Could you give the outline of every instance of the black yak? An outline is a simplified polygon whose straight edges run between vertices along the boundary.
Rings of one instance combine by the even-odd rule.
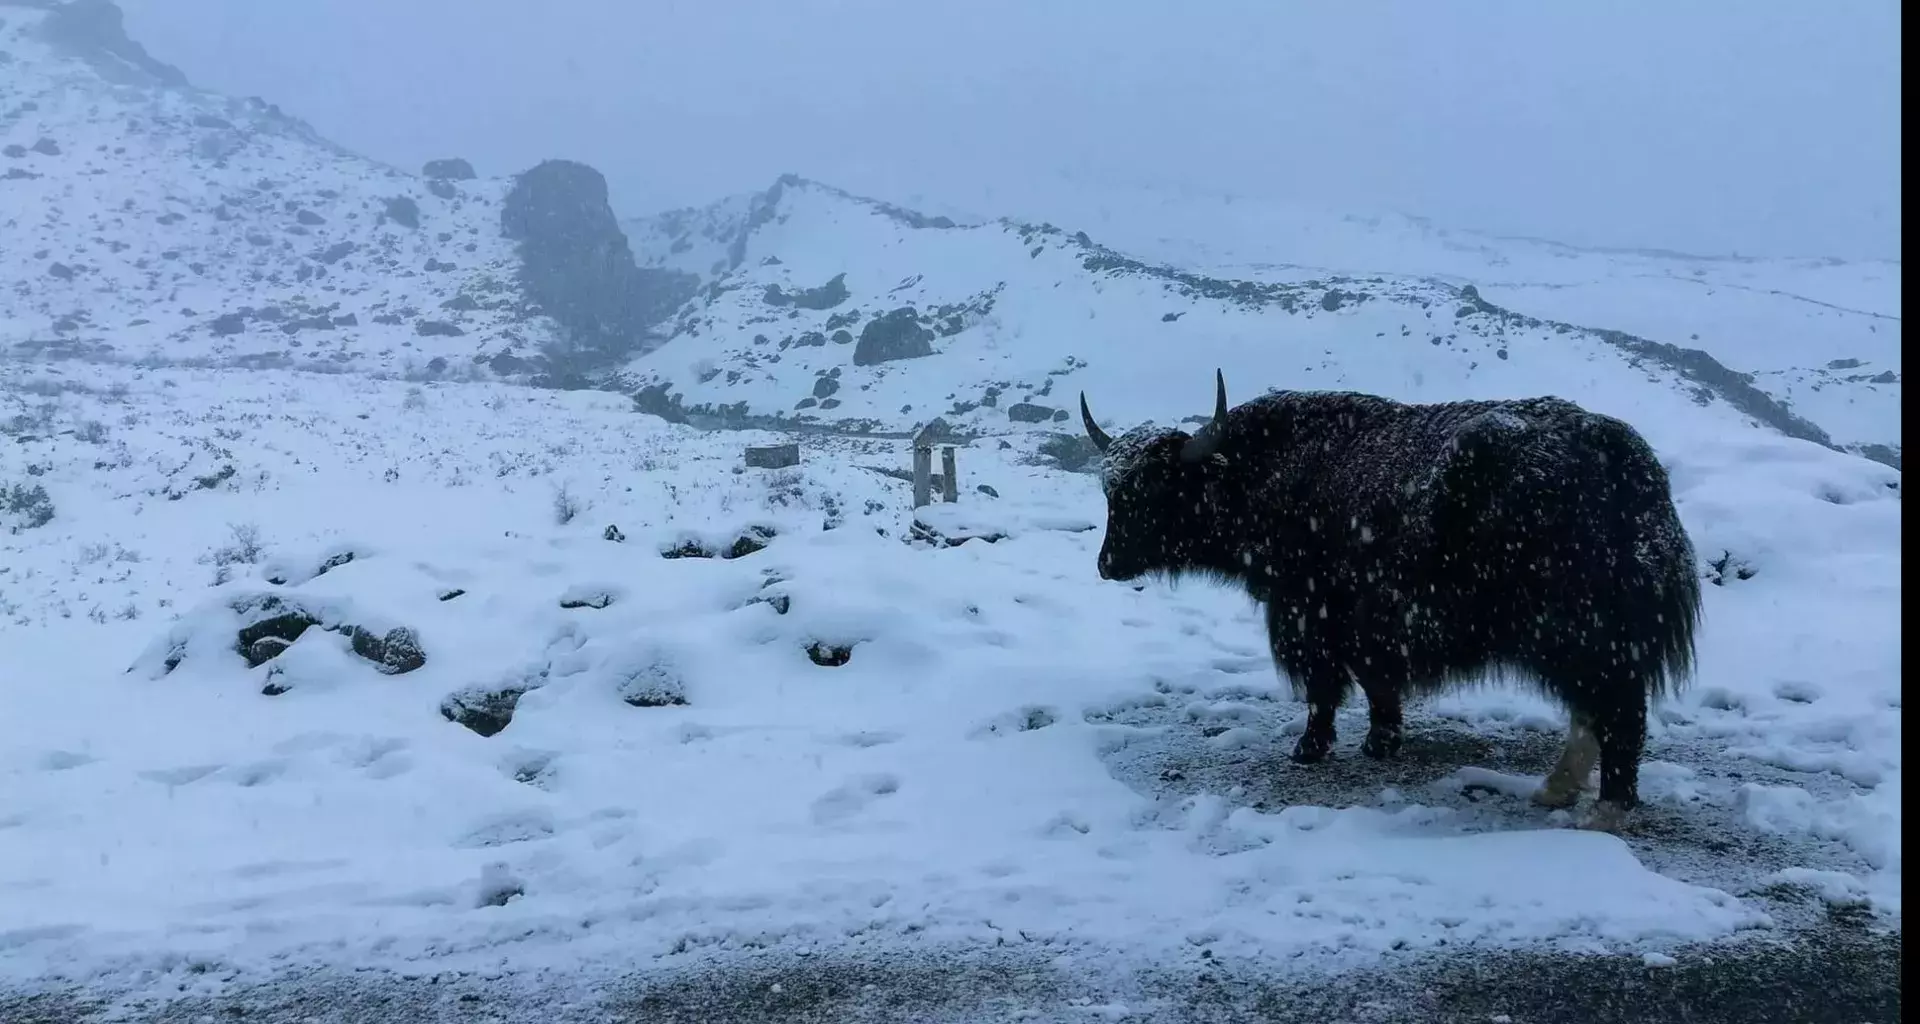
[[[1102,579],[1194,575],[1240,584],[1264,609],[1273,661],[1310,708],[1292,760],[1309,764],[1327,756],[1335,740],[1335,711],[1355,683],[1368,697],[1371,724],[1360,750],[1373,758],[1392,757],[1402,743],[1402,697],[1484,677],[1530,678],[1568,710],[1571,724],[1564,754],[1533,799],[1546,807],[1572,807],[1599,760],[1599,799],[1582,825],[1611,830],[1635,804],[1649,699],[1678,687],[1691,673],[1701,596],[1692,547],[1673,505],[1666,470],[1630,425],[1556,398],[1414,404],[1348,392],[1276,392],[1228,409],[1223,375],[1212,420],[1197,432],[1141,427],[1112,438],[1096,424],[1081,394],[1084,427],[1100,451],[1109,516],[1097,568]]]

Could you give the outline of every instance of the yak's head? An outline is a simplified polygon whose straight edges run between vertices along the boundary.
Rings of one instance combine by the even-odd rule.
[[[1225,570],[1217,558],[1223,545],[1219,527],[1229,460],[1219,451],[1228,410],[1223,375],[1216,371],[1217,395],[1213,420],[1193,435],[1177,429],[1138,427],[1114,438],[1097,426],[1082,392],[1081,408],[1085,430],[1102,453],[1102,480],[1109,511],[1105,538],[1097,561],[1102,579],[1131,580],[1148,573],[1211,573]]]

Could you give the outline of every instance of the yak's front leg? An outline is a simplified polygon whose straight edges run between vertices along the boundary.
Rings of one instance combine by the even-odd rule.
[[[1397,755],[1403,742],[1404,728],[1402,695],[1400,689],[1391,682],[1361,679],[1360,683],[1369,703],[1369,730],[1360,747],[1361,754],[1374,759],[1388,759]]]

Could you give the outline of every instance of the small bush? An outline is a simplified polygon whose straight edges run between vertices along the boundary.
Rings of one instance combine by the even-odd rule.
[[[562,526],[569,524],[583,508],[564,483],[556,488],[553,500],[553,507],[557,523]]]
[[[214,586],[219,586],[229,581],[233,574],[232,566],[244,564],[256,564],[263,558],[264,550],[257,524],[228,524],[233,539],[232,543],[212,549],[202,560],[215,566]]]
[[[44,485],[36,484],[30,486],[15,483],[0,488],[0,525],[6,526],[9,532],[16,534],[24,530],[44,526],[54,518],[55,510]]]

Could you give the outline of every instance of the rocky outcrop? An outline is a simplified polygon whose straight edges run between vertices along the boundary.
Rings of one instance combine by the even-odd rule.
[[[116,82],[183,87],[189,85],[186,77],[177,69],[150,56],[140,44],[126,36],[122,11],[110,0],[71,0],[51,8],[42,25],[42,33],[47,40],[86,59],[103,77]]]
[[[449,180],[454,181],[475,179],[476,174],[471,164],[463,158],[448,158],[427,161],[422,168],[422,177],[434,180]]]
[[[933,332],[920,324],[916,310],[910,306],[898,308],[867,323],[861,333],[853,355],[853,363],[858,366],[872,365],[882,362],[933,355],[931,343]]]
[[[605,179],[591,167],[571,161],[549,159],[517,177],[502,210],[502,233],[517,242],[522,263],[518,280],[525,294],[564,329],[570,342],[563,358],[573,371],[595,370],[642,351],[650,329],[693,295],[698,279],[675,271],[639,268],[609,206]]]

